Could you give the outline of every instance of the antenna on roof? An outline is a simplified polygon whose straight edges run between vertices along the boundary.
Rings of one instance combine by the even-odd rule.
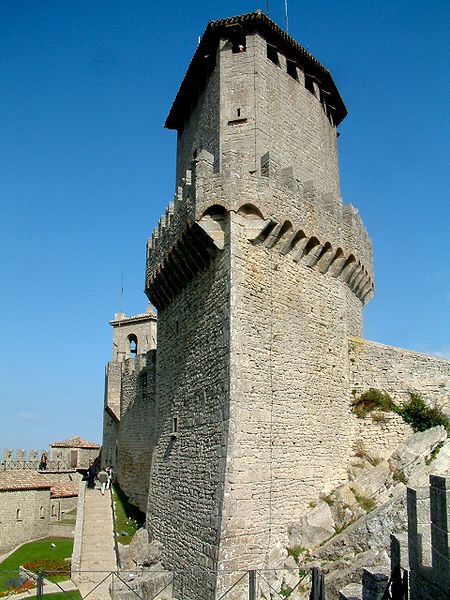
[[[266,0],[266,16],[269,16],[269,0]]]
[[[120,313],[119,322],[119,328],[121,323],[123,311],[123,306],[124,286],[124,270],[122,270],[121,277],[121,285],[120,300],[120,304],[119,315]]]
[[[288,33],[288,0],[285,0],[285,10],[286,28],[286,33]]]

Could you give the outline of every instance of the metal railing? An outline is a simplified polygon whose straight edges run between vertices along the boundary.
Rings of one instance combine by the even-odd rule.
[[[40,462],[39,460],[28,460],[24,461],[10,460],[2,460],[0,463],[0,471],[13,470],[33,470],[38,471]],[[77,469],[71,466],[68,461],[58,460],[51,460],[47,462],[46,469],[42,472],[49,471],[72,471]]]
[[[50,599],[56,594],[68,600],[95,600],[107,598],[114,600],[180,600],[193,597],[189,585],[187,573],[170,571],[148,570],[89,571],[81,570],[72,573],[72,579],[61,581],[61,572],[41,571],[34,573],[21,568],[13,571],[0,571],[0,599],[20,600],[24,598],[35,597],[39,600],[46,598]],[[216,600],[256,600],[262,598],[293,600],[300,598],[308,598],[312,600],[321,600],[325,599],[323,576],[318,567],[312,569],[304,570],[295,569],[223,571],[210,574],[218,579],[218,586],[215,593],[211,593]]]

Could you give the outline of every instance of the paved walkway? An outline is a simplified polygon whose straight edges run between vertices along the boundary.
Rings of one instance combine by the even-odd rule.
[[[110,600],[109,590],[112,578],[109,573],[117,569],[113,529],[113,521],[110,491],[107,490],[103,497],[98,489],[86,489],[85,495],[83,531],[80,568],[81,572],[78,585],[82,597],[88,600]]]

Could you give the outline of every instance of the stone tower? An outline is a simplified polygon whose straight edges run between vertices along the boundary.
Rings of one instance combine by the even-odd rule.
[[[114,319],[109,323],[113,328],[112,360],[107,365],[105,371],[105,384],[102,451],[102,464],[117,467],[117,458],[120,422],[127,405],[123,392],[125,372],[134,371],[139,370],[146,359],[147,352],[156,349],[156,337],[157,317],[150,303],[145,313],[128,317],[123,312],[116,313]]]
[[[184,572],[182,598],[217,599],[230,582],[223,570],[270,567],[269,553],[275,542],[285,537],[287,520],[298,520],[310,501],[346,479],[346,465],[353,439],[350,409],[349,336],[362,336],[362,308],[373,293],[372,246],[357,210],[340,199],[336,128],[347,112],[329,71],[261,12],[208,23],[165,124],[178,132],[176,195],[149,241],[147,249],[146,294],[158,310],[158,346],[156,370],[155,446],[151,473],[147,521],[151,536],[164,542],[164,565]]]

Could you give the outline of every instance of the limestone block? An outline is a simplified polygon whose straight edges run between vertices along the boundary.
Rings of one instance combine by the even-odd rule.
[[[378,465],[359,474],[352,485],[353,489],[358,491],[359,494],[370,498],[375,498],[385,491],[387,482],[390,475],[389,463],[385,460],[384,460],[378,464]]]
[[[339,592],[339,600],[362,600],[362,584],[352,583],[346,586],[341,590]]]
[[[307,512],[300,522],[292,525],[289,532],[289,546],[294,547],[300,546],[310,549],[318,547],[321,543],[332,535],[335,530],[335,524],[330,507],[326,502],[320,501],[313,509]]]
[[[422,432],[419,432],[410,437],[407,441],[399,446],[392,455],[389,460],[392,470],[401,470],[408,477],[418,465],[423,464],[425,460],[439,443],[444,442],[447,438],[447,432],[443,426],[438,426]]]
[[[352,489],[352,484],[345,484],[337,489],[332,495],[333,499],[344,506],[354,510],[358,505],[356,498]]]
[[[373,569],[365,568],[363,571],[363,600],[381,600],[384,596],[389,579],[390,572],[389,569],[379,569],[371,568]]]
[[[388,502],[362,517],[323,545],[314,555],[317,559],[331,559],[359,553],[372,549],[381,549],[388,550],[390,546],[390,533],[405,533],[407,524],[406,513],[406,494],[404,490],[397,494]]]

